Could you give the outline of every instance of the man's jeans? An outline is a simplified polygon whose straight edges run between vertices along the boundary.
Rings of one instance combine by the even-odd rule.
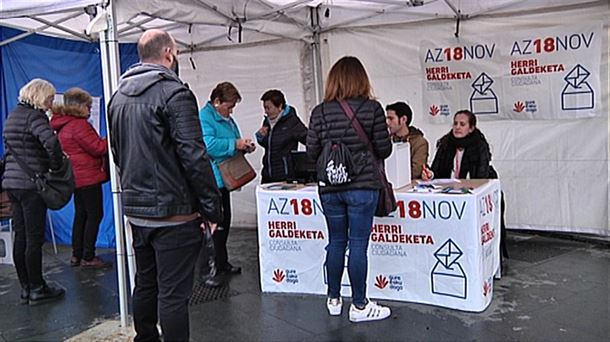
[[[156,325],[159,319],[165,341],[187,341],[189,337],[189,325],[188,302],[192,292],[195,261],[201,245],[202,233],[200,227],[201,221],[197,220],[178,225],[156,228],[150,228],[132,225],[134,238],[133,245],[135,252],[137,269],[136,278],[136,285],[133,297],[134,324],[136,332],[135,341],[158,341],[159,337]]]
[[[340,298],[341,282],[344,269],[345,252],[349,242],[348,272],[351,284],[353,305],[366,305],[366,285],[368,261],[367,256],[368,245],[374,214],[377,204],[379,194],[378,190],[348,190],[344,191],[324,194],[320,196],[329,234],[329,243],[326,248],[327,252],[326,265],[328,280],[328,297],[333,298]]]

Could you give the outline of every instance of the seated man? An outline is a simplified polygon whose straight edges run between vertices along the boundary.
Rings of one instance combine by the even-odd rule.
[[[386,106],[386,120],[393,142],[410,142],[411,174],[411,179],[421,179],[423,166],[427,163],[428,157],[428,141],[425,139],[422,131],[415,127],[410,125],[412,121],[412,110],[405,102],[397,102]]]

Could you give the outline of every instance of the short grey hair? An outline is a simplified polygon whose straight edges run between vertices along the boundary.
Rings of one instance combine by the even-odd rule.
[[[56,95],[55,87],[49,82],[43,79],[35,78],[22,87],[19,92],[19,101],[30,105],[37,109],[46,110],[44,103],[47,97]]]

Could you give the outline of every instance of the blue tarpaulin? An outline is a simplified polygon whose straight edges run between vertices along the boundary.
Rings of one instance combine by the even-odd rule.
[[[79,87],[89,92],[92,96],[101,98],[100,133],[104,137],[106,133],[103,88],[99,42],[91,43],[51,37],[35,34],[0,47],[0,129],[4,129],[4,122],[10,111],[17,105],[19,89],[33,78],[41,78],[49,81],[54,85],[58,93],[62,93],[73,87]],[[104,199],[104,216],[100,226],[97,243],[97,247],[115,247],[115,239],[112,202],[109,182],[103,185]],[[74,208],[72,200],[67,206],[60,210],[50,212],[57,242],[64,244],[71,244],[71,236]],[[121,73],[138,61],[136,44],[120,44]],[[22,33],[22,31],[0,26],[0,41],[4,40]],[[47,240],[51,239],[49,226],[47,228]],[[0,143],[0,153],[4,155],[4,146]]]

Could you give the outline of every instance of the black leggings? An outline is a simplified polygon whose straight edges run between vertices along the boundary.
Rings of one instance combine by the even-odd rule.
[[[75,215],[73,223],[72,240],[73,256],[79,259],[83,259],[89,261],[95,257],[95,245],[97,240],[99,229],[99,225],[103,217],[102,188],[101,184],[97,184],[90,186],[76,189],[74,193]]]
[[[227,269],[229,267],[227,247],[227,243],[231,221],[231,207],[230,192],[225,188],[220,188],[221,193],[224,216],[223,222],[219,223],[213,236],[215,253],[216,253],[215,262],[216,268],[220,271]]]

